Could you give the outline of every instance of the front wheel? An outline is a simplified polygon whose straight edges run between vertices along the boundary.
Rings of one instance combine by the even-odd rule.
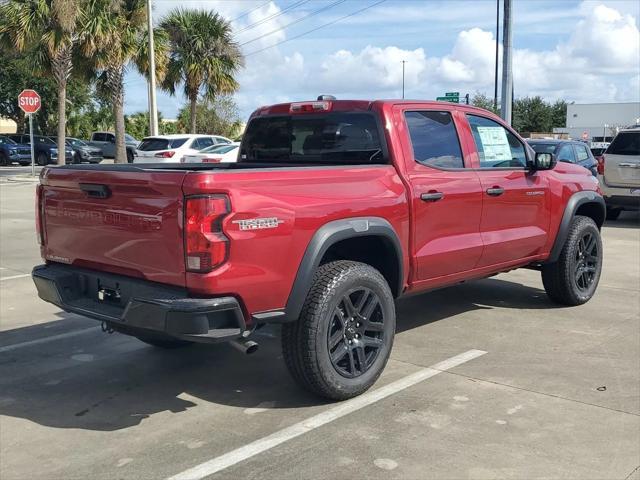
[[[127,162],[129,163],[133,163],[134,159],[134,155],[132,151],[131,150],[127,150],[126,155],[127,153]]]
[[[585,303],[594,295],[600,278],[603,257],[602,244],[600,233],[593,219],[583,216],[575,216],[572,221],[567,238],[557,261],[543,266],[542,271],[543,284],[548,296],[557,303],[573,306]]]
[[[392,348],[395,330],[395,309],[393,296],[385,279],[377,270],[366,264],[349,261],[336,261],[320,266],[317,270],[298,321],[283,326],[282,335],[283,357],[292,376],[302,387],[325,398],[341,400],[356,396],[368,390],[378,378],[386,365]]]

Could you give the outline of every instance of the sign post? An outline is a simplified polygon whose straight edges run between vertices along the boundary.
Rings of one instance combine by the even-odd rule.
[[[36,91],[29,89],[24,89],[18,96],[18,105],[29,117],[30,140],[32,176],[35,176],[35,152],[34,145],[33,122],[33,114],[39,110],[41,106],[41,99],[39,95]]]

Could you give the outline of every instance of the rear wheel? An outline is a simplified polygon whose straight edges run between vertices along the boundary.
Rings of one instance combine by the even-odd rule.
[[[371,387],[384,369],[391,351],[395,330],[395,309],[393,296],[385,279],[378,271],[369,265],[350,261],[335,261],[318,268],[298,321],[283,326],[282,335],[283,356],[289,370],[294,378],[303,388],[329,399],[340,400],[357,396]]]
[[[132,151],[131,150],[127,150],[127,162],[129,163],[133,163],[134,157],[134,155]]]
[[[6,166],[10,164],[6,155],[2,152],[0,152],[0,166]]]
[[[542,271],[543,284],[548,296],[557,303],[573,306],[585,303],[592,297],[596,290],[601,273],[603,254],[600,233],[592,218],[577,215],[572,221],[568,235],[558,260],[551,264],[544,265]]]

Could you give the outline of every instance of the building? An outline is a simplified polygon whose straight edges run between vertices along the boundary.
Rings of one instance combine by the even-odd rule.
[[[0,117],[0,134],[9,134],[16,133],[17,129],[17,124],[12,120],[5,118]]]
[[[554,128],[554,133],[564,133],[573,139],[581,139],[591,142],[610,142],[619,129],[640,124],[640,102],[631,102],[627,103],[605,103],[583,104],[571,104],[567,105],[566,128]]]

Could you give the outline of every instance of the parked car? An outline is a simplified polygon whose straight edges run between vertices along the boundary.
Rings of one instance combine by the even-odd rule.
[[[111,132],[93,132],[89,141],[85,141],[88,145],[102,150],[104,158],[115,158],[115,134]],[[128,163],[132,163],[134,159],[136,147],[138,146],[139,141],[130,135],[125,133],[125,146],[127,154],[127,159]]]
[[[594,296],[601,272],[603,251],[600,230],[606,210],[597,179],[581,166],[555,161],[552,153],[534,153],[511,127],[486,110],[459,104],[423,101],[351,101],[325,100],[281,104],[261,108],[251,115],[235,164],[150,164],[142,168],[116,169],[106,165],[70,166],[47,170],[37,190],[37,232],[45,264],[35,268],[32,275],[40,297],[64,310],[103,322],[104,330],[126,333],[158,347],[175,347],[190,342],[210,343],[229,342],[248,354],[259,348],[251,333],[263,324],[281,324],[283,358],[294,379],[304,388],[330,399],[346,399],[363,393],[378,379],[390,355],[396,326],[395,298],[523,267],[539,270],[549,299],[564,305],[581,305]]]
[[[232,141],[222,136],[195,134],[173,134],[171,135],[160,135],[151,137],[147,137],[142,140],[137,148],[135,162],[138,163],[164,163],[181,162],[184,156],[198,153],[202,149],[215,145],[228,144]]]
[[[233,143],[220,145],[215,145],[204,149],[195,154],[187,155],[183,156],[183,163],[228,163],[237,161],[238,151],[240,143],[234,142]]]
[[[632,128],[619,131],[603,155],[598,167],[599,178],[607,208],[607,219],[616,220],[623,210],[640,210],[640,128]]]
[[[103,152],[98,148],[90,146],[82,140],[76,138],[68,137],[66,139],[67,145],[73,149],[73,163],[77,164],[82,162],[95,163],[100,163],[103,159]]]
[[[35,160],[37,164],[43,166],[52,163],[56,163],[58,158],[58,151],[56,142],[49,137],[41,135],[34,135],[34,148]],[[12,134],[8,137],[16,142],[26,145],[30,147],[30,135],[26,134]],[[65,150],[65,164],[73,161],[73,150],[68,146]]]
[[[598,163],[591,151],[585,143],[578,141],[547,139],[532,139],[527,141],[530,146],[537,152],[552,153],[556,157],[557,161],[576,164],[582,166],[590,171],[593,175],[597,177],[597,167]]]
[[[0,135],[0,166],[7,166],[16,162],[22,165],[29,165],[31,162],[31,156],[30,145],[28,145],[17,143],[6,135]]]

